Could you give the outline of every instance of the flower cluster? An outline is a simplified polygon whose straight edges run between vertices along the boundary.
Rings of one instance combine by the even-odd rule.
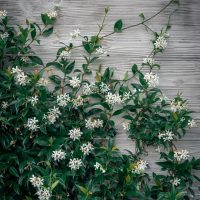
[[[23,86],[27,85],[30,81],[28,78],[28,76],[24,73],[22,69],[21,69],[17,66],[14,68],[12,68],[12,74],[14,74],[14,79],[15,77],[16,84]]]
[[[86,124],[86,128],[91,129],[93,129],[103,127],[103,121],[99,119],[94,119],[90,118],[85,120]]]
[[[143,160],[140,160],[135,163],[134,168],[132,171],[134,173],[139,174],[144,173],[145,169],[147,168],[148,164],[147,162]]]
[[[83,93],[84,95],[88,95],[92,94],[92,93],[97,91],[97,87],[95,83],[91,83],[91,84],[86,83],[85,85],[84,83],[83,89]]]
[[[158,82],[159,78],[155,73],[154,75],[151,71],[150,73],[146,73],[144,77],[144,78],[148,84],[150,86],[148,87],[153,87],[153,88],[157,86],[158,86],[159,82],[159,80]]]
[[[76,98],[72,99],[73,106],[74,108],[78,108],[78,107],[83,105],[84,101],[84,100],[80,95]]]
[[[57,95],[57,102],[58,106],[63,107],[65,107],[70,101],[71,100],[69,94],[65,94],[67,93],[63,94]]]
[[[71,52],[70,50],[63,50],[60,54],[60,58],[65,59],[66,59],[70,56]]]
[[[7,15],[7,11],[5,10],[0,10],[0,19],[4,19]]]
[[[109,86],[107,84],[103,82],[102,81],[99,87],[100,87],[100,92],[104,94],[105,93],[109,92],[110,90]]]
[[[155,48],[158,49],[164,50],[167,46],[167,43],[166,38],[167,34],[165,33],[161,33],[156,39],[155,43],[154,44]]]
[[[81,151],[82,151],[84,155],[88,155],[94,148],[93,146],[89,141],[87,144],[83,144],[81,147]]]
[[[51,194],[50,190],[49,190],[45,188],[39,188],[39,189],[36,194],[37,195],[38,195],[39,200],[49,200],[51,198]]]
[[[48,121],[48,123],[53,124],[54,124],[61,114],[60,110],[54,106],[53,108],[49,109],[48,113],[46,114],[48,115],[44,114],[43,119],[47,119]]]
[[[174,154],[174,158],[179,162],[181,162],[187,160],[190,156],[188,151],[186,150],[178,150],[180,151],[175,151]]]
[[[185,110],[187,109],[187,105],[184,101],[175,99],[174,98],[171,102],[171,110],[174,112]]]
[[[64,159],[65,159],[66,153],[65,152],[61,150],[56,150],[58,151],[53,151],[52,153],[52,157],[54,161],[58,161],[58,162]]]
[[[39,121],[35,118],[37,117],[32,117],[34,118],[29,118],[27,124],[24,126],[29,127],[27,128],[31,131],[36,131],[40,128],[39,127],[37,124]]]
[[[33,176],[29,179],[31,183],[34,187],[39,188],[42,186],[43,186],[44,182],[44,179],[43,179],[39,177],[34,176],[36,175],[31,175]]]
[[[32,176],[29,180],[33,186],[34,187],[37,189],[36,195],[38,196],[39,200],[49,200],[51,196],[51,194],[49,190],[43,187],[44,183],[44,179],[43,179],[39,177],[34,176],[36,175],[32,175]]]
[[[143,59],[143,63],[146,64],[148,64],[152,66],[153,64],[154,66],[155,60],[153,57],[147,57]]]
[[[197,125],[194,119],[190,120],[189,119],[188,124],[189,128],[197,127]]]
[[[107,54],[107,51],[102,47],[98,47],[96,50],[96,54],[100,55]]]
[[[52,19],[56,19],[58,15],[57,11],[53,10],[55,11],[50,11],[46,13],[49,18]]]
[[[71,86],[74,88],[75,88],[79,87],[81,82],[80,79],[76,77],[72,77],[72,78],[70,81],[69,79],[70,85]]]
[[[159,133],[158,137],[159,139],[163,139],[165,141],[163,142],[168,141],[169,141],[173,140],[174,136],[175,135],[171,132],[173,131],[168,130],[167,131],[163,133]]]
[[[126,92],[123,94],[122,101],[123,103],[130,99],[132,96],[131,92],[129,91],[130,92]],[[136,91],[136,89],[132,91],[135,93]]]
[[[105,173],[106,171],[100,163],[96,162],[94,166],[95,170],[100,170],[102,172],[100,173]]]
[[[113,94],[109,92],[108,93],[105,97],[105,101],[109,104],[113,106],[113,105],[122,103],[122,100],[120,95],[118,94]]]
[[[71,170],[77,170],[82,166],[83,166],[82,160],[77,158],[72,158],[74,159],[70,159],[69,164],[69,168],[70,166]]]
[[[72,30],[74,31],[70,33],[70,35],[72,39],[76,39],[80,34],[80,30],[78,29],[74,29],[76,30]]]
[[[75,129],[71,129],[69,132],[69,135],[70,137],[73,141],[78,140],[79,140],[81,136],[81,135],[84,133],[80,131],[80,128],[73,128]]]
[[[129,131],[130,129],[130,122],[129,122],[126,121],[122,123],[122,126],[124,130]]]

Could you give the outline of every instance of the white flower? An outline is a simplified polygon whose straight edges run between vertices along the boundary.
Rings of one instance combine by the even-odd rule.
[[[48,115],[44,115],[43,119],[47,119],[50,124],[54,124],[61,114],[60,110],[54,106],[54,108],[49,109],[48,113],[46,114]]]
[[[39,188],[39,189],[36,194],[37,195],[38,195],[39,200],[49,200],[51,196],[51,193],[48,189],[44,188]]]
[[[81,136],[81,135],[84,133],[80,131],[80,128],[73,128],[75,129],[71,129],[69,132],[70,137],[73,141],[78,140],[79,140]]]
[[[174,154],[174,158],[179,162],[186,160],[190,157],[189,152],[186,150],[178,150],[180,151],[175,151]]]
[[[17,65],[16,68],[12,68],[12,71],[11,71],[14,75],[14,76],[16,83],[16,84],[24,86],[28,84],[30,81],[28,78],[27,74],[26,76],[25,73],[24,74],[23,70],[21,70]]]
[[[35,106],[37,103],[39,99],[38,100],[38,96],[36,96],[28,98],[28,101],[33,105],[31,106]]]
[[[167,130],[167,131],[163,133],[159,133],[158,137],[159,139],[163,139],[165,141],[169,141],[173,140],[174,134],[173,135],[172,131]]]
[[[130,90],[129,92],[125,92],[122,99],[122,102],[124,102],[130,99],[132,95],[131,94]]]
[[[21,69],[17,66],[15,68],[13,67],[11,71],[12,74],[18,74],[23,73],[23,70]]]
[[[72,100],[73,106],[74,108],[78,108],[78,107],[83,105],[84,101],[84,99],[80,96],[78,96],[78,97]]]
[[[173,185],[176,186],[180,185],[180,183],[181,179],[175,178],[172,182]]]
[[[56,150],[58,151],[53,151],[52,153],[52,157],[54,160],[55,161],[59,161],[65,159],[66,153],[65,152],[61,150]]]
[[[68,104],[67,103],[71,102],[70,101],[70,97],[69,94],[65,94],[67,93],[63,94],[57,95],[57,102],[59,106],[64,107]]]
[[[158,82],[159,78],[155,73],[154,75],[151,71],[150,73],[146,73],[144,77],[144,78],[148,84],[150,86],[148,87],[153,87],[153,88],[157,86],[158,86],[159,82],[159,80]]]
[[[100,163],[96,162],[94,166],[95,170],[99,170],[103,173],[107,172],[105,170]]]
[[[96,50],[95,54],[104,55],[102,54],[107,54],[107,51],[102,47],[98,47]]]
[[[29,180],[33,186],[38,188],[42,186],[43,186],[44,179],[43,179],[39,177],[34,176],[36,175],[32,175],[32,176]]]
[[[70,166],[71,170],[77,170],[83,165],[82,160],[77,158],[72,158],[74,159],[70,159],[69,164],[69,168]]]
[[[164,94],[163,94],[159,97],[160,101],[167,101],[168,99],[168,97]]]
[[[139,162],[138,160],[136,164],[135,164],[133,172],[138,174],[143,173],[144,173],[145,169],[147,168],[148,164],[147,162],[143,160],[139,160]]]
[[[74,31],[70,33],[70,35],[72,39],[76,39],[80,34],[80,30],[78,29],[74,29],[76,30],[72,30]]]
[[[111,105],[112,105],[112,106],[116,104],[120,104],[122,102],[121,97],[119,94],[113,94],[109,92],[105,97],[106,102]]]
[[[84,155],[87,155],[94,149],[92,144],[89,142],[87,144],[83,144],[81,147],[81,151],[82,151]]]
[[[90,84],[86,83],[85,85],[84,83],[83,90],[83,94],[85,95],[89,95],[97,90],[97,88],[95,84],[96,83],[92,83]]]
[[[54,19],[57,18],[58,14],[57,11],[50,11],[46,13],[47,15],[50,19]]]
[[[0,19],[2,19],[6,17],[7,15],[7,11],[5,10],[0,10]]]
[[[184,102],[180,100],[175,100],[174,98],[171,102],[171,109],[174,113],[175,112],[187,109],[187,104]]]
[[[155,61],[154,58],[150,57],[147,57],[143,59],[143,63],[151,65],[151,66],[154,65]]]
[[[60,58],[65,59],[70,56],[71,52],[70,50],[63,50],[60,54]]]
[[[76,77],[72,77],[72,78],[70,81],[69,79],[70,85],[71,86],[74,88],[75,88],[79,87],[81,82],[80,79]]]
[[[20,58],[21,60],[22,61],[26,63],[29,61],[29,58],[24,56]]]
[[[99,87],[100,87],[100,92],[103,93],[103,94],[108,92],[109,90],[110,92],[110,89],[108,85],[106,83],[102,82],[101,83]]]
[[[49,113],[52,115],[56,115],[54,116],[59,117],[60,114],[61,116],[61,112],[60,112],[59,108],[57,108],[54,106],[53,108],[49,109]]]
[[[160,153],[161,151],[161,150],[160,146],[156,146],[158,147],[155,149],[155,151]]]
[[[122,125],[124,130],[129,131],[130,129],[130,122],[123,122]]]
[[[0,38],[3,40],[9,37],[9,34],[6,32],[2,34],[1,33]]]
[[[7,109],[8,105],[8,102],[4,101],[1,103],[2,110],[3,108],[4,110]]]
[[[86,124],[86,128],[91,129],[103,127],[103,121],[99,119],[94,119],[90,118],[85,120]]]
[[[43,86],[47,86],[49,82],[48,80],[44,78],[40,78],[38,82],[38,85]]]
[[[162,36],[159,36],[156,40],[154,44],[156,49],[165,49],[167,46],[167,42],[164,36],[160,35]]]
[[[28,118],[28,123],[27,121],[26,128],[27,126],[29,130],[33,131],[37,131],[39,128],[40,127],[36,124],[39,122],[36,118],[37,117],[32,117],[34,118]]]
[[[188,124],[189,128],[197,127],[197,125],[195,121],[194,120],[194,119],[190,120],[189,119]]]

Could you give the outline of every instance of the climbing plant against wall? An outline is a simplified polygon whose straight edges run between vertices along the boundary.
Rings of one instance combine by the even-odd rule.
[[[40,44],[41,38],[50,36],[54,30],[54,24],[59,17],[58,9],[46,12],[41,15],[42,26],[27,19],[25,26],[12,27],[9,23],[6,10],[0,11],[0,147],[0,188],[2,200],[31,200],[35,199],[46,200],[97,200],[154,199],[167,200],[192,199],[194,195],[192,184],[200,180],[193,172],[200,169],[200,159],[192,157],[186,149],[177,149],[174,142],[182,138],[190,128],[195,127],[196,123],[191,117],[191,112],[185,99],[179,94],[172,99],[168,99],[159,88],[159,77],[154,71],[160,67],[155,58],[157,54],[165,52],[169,35],[171,13],[167,25],[157,33],[146,23],[154,18],[170,6],[175,9],[179,1],[172,0],[163,8],[159,12],[147,19],[143,13],[139,15],[140,22],[125,28],[122,20],[116,20],[109,34],[101,35],[110,9],[106,8],[102,22],[96,34],[90,37],[83,34],[77,29],[70,33],[71,41],[58,49],[57,53],[51,62],[44,63],[38,54],[31,48],[32,44]],[[142,25],[152,36],[152,50],[149,56],[144,59],[141,65],[132,64],[122,80],[115,79],[115,71],[101,63],[97,71],[93,67],[100,56],[103,63],[103,56],[107,55],[107,50],[101,43],[107,38],[117,33],[120,39],[120,32]],[[115,115],[123,119],[123,127],[130,138],[136,142],[136,148],[135,153],[128,152],[125,154],[121,153],[114,143],[114,136],[118,134]],[[149,145],[155,147],[160,154],[160,160],[157,164],[164,173],[148,173],[146,168],[151,168],[142,156],[148,152]],[[69,57],[75,48],[84,50],[82,67],[76,66],[76,62]],[[78,38],[82,40],[81,44],[74,46],[74,41]],[[56,73],[46,73],[50,69],[56,69]]]

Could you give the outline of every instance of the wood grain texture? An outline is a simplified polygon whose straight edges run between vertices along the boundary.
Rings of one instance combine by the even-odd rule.
[[[200,156],[200,62],[200,0],[181,0],[181,4],[179,9],[172,18],[172,28],[170,31],[170,37],[168,41],[168,46],[164,54],[157,56],[157,60],[161,65],[161,69],[158,73],[160,77],[160,86],[170,98],[177,94],[177,92],[182,92],[184,97],[188,99],[189,105],[195,112],[193,115],[199,124],[199,128],[195,128],[189,131],[185,138],[180,142],[178,142],[178,146],[191,150],[191,155]],[[142,11],[147,18],[159,11],[163,6],[167,4],[168,0],[74,0],[63,0],[58,19],[55,25],[55,31],[52,37],[42,40],[41,47],[35,46],[36,51],[46,62],[52,60],[55,56],[56,51],[62,45],[58,42],[66,42],[69,38],[69,33],[75,28],[79,27],[83,35],[86,34],[92,35],[98,30],[97,23],[101,22],[103,16],[104,8],[109,6],[110,10],[107,21],[107,24],[102,34],[106,34],[112,31],[114,22],[118,19],[122,19],[125,26],[139,22],[138,16]],[[110,56],[102,58],[93,66],[94,70],[100,62],[104,61],[104,67],[107,66],[114,68],[118,77],[122,77],[125,72],[129,71],[133,63],[140,64],[142,60],[151,50],[151,43],[150,45],[151,34],[144,31],[144,27],[140,26],[109,37],[103,41],[104,46],[108,49]],[[40,23],[40,13],[49,9],[52,5],[50,1],[42,0],[26,1],[28,0],[0,0],[0,8],[7,10],[13,25],[24,24],[26,17]],[[119,133],[116,138],[116,144],[122,149],[134,150],[134,143],[128,139],[126,134],[122,131],[119,125]],[[159,31],[163,25],[167,23],[167,16],[173,8],[171,7],[148,23],[154,30]],[[148,160],[153,171],[157,169],[154,161],[158,159],[158,155],[152,147],[149,152]],[[81,66],[83,60],[78,57],[83,53],[79,50],[75,50],[72,54],[73,58],[77,59],[77,66]]]

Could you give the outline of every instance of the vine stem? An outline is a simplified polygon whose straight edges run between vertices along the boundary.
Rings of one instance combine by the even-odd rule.
[[[159,11],[150,17],[145,20],[142,21],[142,22],[135,24],[122,28],[122,31],[125,30],[136,27],[142,25],[147,22],[159,15],[161,13],[175,1],[173,0],[172,0],[167,4]],[[115,31],[112,32],[102,36],[99,38],[100,40],[116,33]],[[79,46],[75,46],[69,49],[74,49],[84,46],[82,45],[77,45]],[[22,54],[24,55],[17,55],[20,56],[26,56],[26,55],[27,54]],[[29,47],[31,43],[32,44],[33,41],[30,41],[32,42],[28,45]],[[9,55],[11,54],[7,54],[5,55]],[[29,56],[31,55],[27,55],[28,56]],[[105,19],[105,16],[104,17]]]
[[[142,21],[142,22],[128,26],[121,29],[122,31],[128,29],[141,25],[149,21],[154,18],[161,13],[175,1],[173,0],[171,0],[168,4],[164,6],[161,10],[145,20]],[[115,34],[117,32],[114,31],[101,37],[100,39],[102,39],[111,35]]]

